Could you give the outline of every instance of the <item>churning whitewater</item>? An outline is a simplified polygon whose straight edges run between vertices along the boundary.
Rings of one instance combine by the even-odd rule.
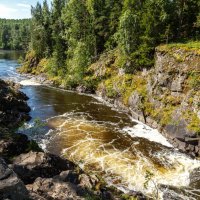
[[[200,167],[200,161],[193,159],[173,148],[171,144],[156,130],[151,128],[140,122],[131,118],[125,113],[119,111],[113,108],[99,98],[88,95],[83,95],[40,85],[34,79],[19,75],[15,70],[18,65],[16,61],[4,59],[0,59],[0,70],[1,78],[14,81],[22,84],[22,90],[29,98],[28,103],[31,108],[30,114],[33,120],[26,126],[24,131],[31,138],[39,142],[42,148],[52,153],[60,155],[76,163],[85,170],[103,177],[107,183],[116,187],[126,192],[131,191],[140,191],[147,195],[156,199],[162,199],[163,191],[163,185],[180,187],[189,185],[190,181],[189,176],[193,169]],[[45,123],[45,127],[33,128],[35,118],[38,118]],[[182,195],[183,199],[190,199],[192,198]],[[196,194],[195,199],[200,199],[200,195]],[[184,193],[194,192],[187,189]],[[148,180],[147,175],[151,175]]]
[[[189,172],[200,166],[200,162],[192,159],[172,148],[172,146],[168,143],[164,137],[160,135],[157,131],[145,125],[140,122],[132,127],[121,128],[119,123],[108,122],[92,120],[90,116],[80,112],[72,112],[47,119],[48,126],[52,128],[48,134],[48,142],[46,145],[48,151],[57,151],[57,153],[78,164],[86,171],[91,171],[104,177],[105,180],[110,184],[126,192],[136,190],[141,191],[148,196],[155,197],[157,192],[162,200],[162,192],[159,188],[160,184],[175,186],[189,186]],[[146,186],[146,176],[149,171],[152,175],[151,179]],[[140,137],[136,137],[141,133]]]

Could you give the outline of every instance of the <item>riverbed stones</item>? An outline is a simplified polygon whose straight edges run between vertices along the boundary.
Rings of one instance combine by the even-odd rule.
[[[12,167],[13,169],[24,182],[26,184],[32,183],[37,177],[48,178],[57,175],[63,171],[68,170],[74,169],[75,165],[71,162],[67,160],[65,160],[55,155],[50,154],[41,152],[28,152],[30,153],[20,155],[13,160],[13,164]]]
[[[25,200],[29,199],[29,194],[24,184],[11,169],[10,169],[2,158],[0,158],[0,199],[3,200],[9,199],[10,200]]]

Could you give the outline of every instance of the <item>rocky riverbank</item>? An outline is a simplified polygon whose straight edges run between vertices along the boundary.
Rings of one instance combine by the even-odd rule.
[[[199,104],[200,100],[200,64],[200,57],[199,50],[181,47],[177,48],[175,47],[161,46],[156,49],[155,58],[155,66],[149,70],[137,71],[133,74],[128,74],[124,69],[116,67],[117,58],[114,51],[101,56],[98,61],[90,66],[88,74],[91,74],[84,79],[93,83],[94,83],[95,93],[111,103],[116,107],[129,112],[134,118],[147,124],[151,127],[159,130],[170,142],[175,147],[193,156],[200,156],[200,140],[198,135],[200,132],[200,108]],[[26,68],[21,68],[21,71],[31,73],[36,76],[32,77],[33,81],[65,89],[69,88],[58,81],[63,79],[54,78],[50,77],[45,71],[41,72],[39,68],[43,69],[40,64],[36,65],[30,60],[26,60],[26,67],[29,66],[27,72]],[[91,89],[84,85],[81,85],[74,89],[79,92],[91,92]]]
[[[118,200],[129,199],[137,197],[139,199],[146,199],[143,195],[137,192],[133,192],[126,195],[116,189],[107,186],[103,180],[93,174],[89,175],[85,173],[75,164],[65,159],[42,151],[35,141],[30,141],[26,135],[15,132],[16,128],[23,122],[30,119],[28,113],[30,110],[26,102],[27,98],[23,93],[19,91],[19,85],[9,82],[5,82],[1,80],[0,85],[1,92],[0,99],[2,103],[1,110],[3,114],[1,118],[0,131],[0,199],[5,200],[29,200],[62,200],[101,199],[110,200],[114,199]]]
[[[19,90],[20,85],[12,82],[6,82],[2,80],[0,80],[0,126],[3,127],[9,127],[14,128],[20,125],[21,122],[26,121],[30,119],[29,113],[30,109],[25,100],[29,100],[27,96],[21,92]]]

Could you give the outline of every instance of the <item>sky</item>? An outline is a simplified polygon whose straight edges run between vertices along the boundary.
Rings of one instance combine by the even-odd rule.
[[[18,19],[29,18],[31,17],[30,8],[31,10],[31,5],[35,6],[37,2],[43,3],[43,0],[0,0],[0,18],[14,19]],[[51,1],[52,0],[48,0],[49,6]]]

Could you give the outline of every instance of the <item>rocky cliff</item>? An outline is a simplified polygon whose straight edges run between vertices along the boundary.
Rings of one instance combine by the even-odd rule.
[[[138,71],[133,74],[127,74],[125,70],[119,67],[118,69],[116,52],[102,56],[98,61],[91,66],[90,71],[93,75],[88,78],[95,80],[99,80],[97,88],[97,94],[110,101],[118,107],[129,110],[133,116],[135,118],[146,123],[152,127],[160,130],[170,141],[174,146],[185,152],[187,152],[193,155],[200,155],[200,144],[199,144],[200,124],[200,53],[198,49],[180,48],[165,46],[157,47],[155,54],[155,66],[149,70]]]

